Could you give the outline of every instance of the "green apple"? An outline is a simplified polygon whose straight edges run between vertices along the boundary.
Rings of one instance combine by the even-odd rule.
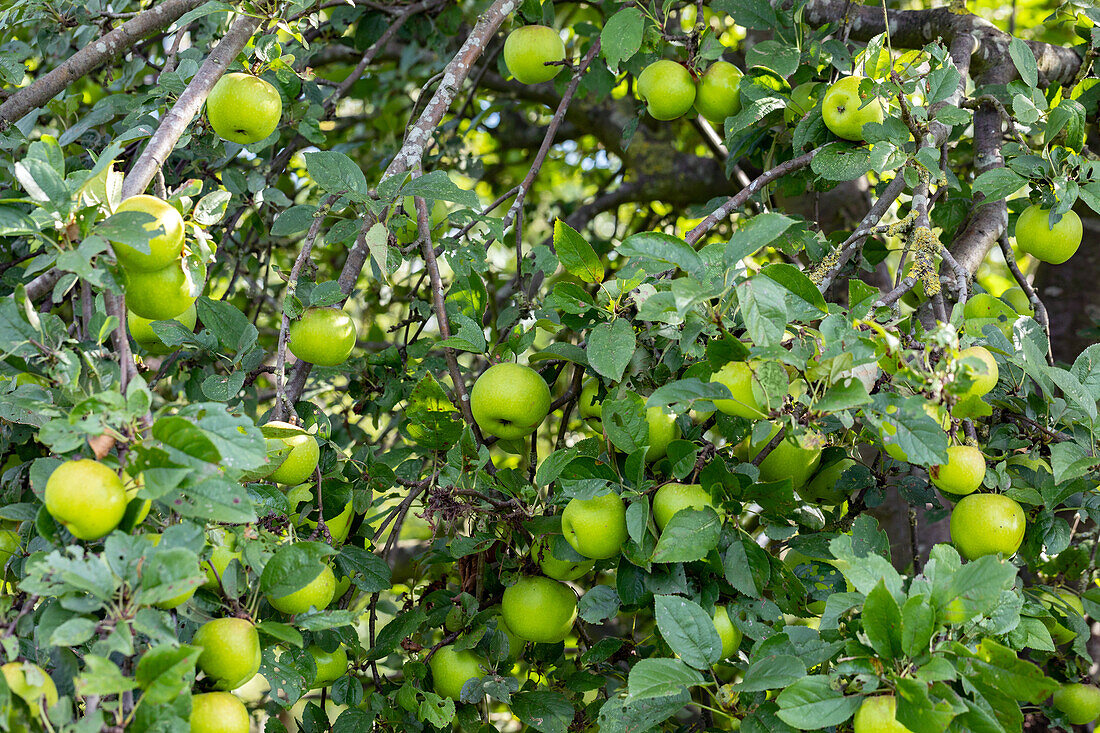
[[[660,487],[655,494],[652,501],[652,515],[659,530],[663,530],[671,518],[681,510],[688,509],[701,510],[705,507],[710,507],[718,511],[709,493],[698,484],[689,484],[669,483]]]
[[[251,718],[245,705],[235,696],[227,692],[211,692],[191,696],[190,733],[248,733],[251,726]]]
[[[1053,693],[1053,703],[1054,707],[1065,714],[1070,723],[1077,725],[1086,725],[1095,721],[1100,717],[1100,688],[1090,684],[1076,683],[1066,683]]]
[[[820,469],[807,484],[800,488],[798,492],[800,497],[805,501],[833,506],[838,505],[845,501],[848,497],[847,493],[837,487],[844,472],[848,469],[856,465],[856,461],[850,458],[843,458]]]
[[[789,101],[784,111],[784,119],[787,124],[797,124],[816,105],[817,99],[813,92],[818,82],[807,82],[797,86],[792,90]]]
[[[309,689],[318,689],[330,686],[334,682],[344,676],[348,669],[348,656],[345,647],[341,644],[334,652],[327,652],[317,645],[312,645],[307,649],[314,660],[316,668],[316,674]]]
[[[947,464],[932,466],[929,472],[932,483],[941,490],[959,496],[974,493],[981,485],[986,472],[986,463],[983,454],[977,447],[967,445],[949,446],[947,450],[948,459]]]
[[[602,401],[598,399],[599,381],[595,379],[587,379],[583,385],[578,400],[578,412],[581,417],[587,420],[591,427],[599,432],[602,432]]]
[[[452,645],[439,647],[428,663],[432,673],[433,688],[438,695],[458,701],[462,688],[468,680],[481,678],[485,673],[483,669],[484,663],[478,655],[469,650],[457,651]]]
[[[514,661],[519,658],[523,650],[525,644],[524,640],[515,635],[507,625],[502,616],[496,616],[496,628],[507,638],[508,644],[508,650],[507,659]]]
[[[721,659],[727,659],[736,653],[740,646],[743,634],[732,622],[725,606],[716,605],[713,616],[713,623],[722,643]]]
[[[763,460],[759,466],[760,481],[773,482],[790,478],[794,491],[799,491],[809,480],[819,465],[824,443],[824,437],[815,431],[807,431],[794,436],[787,434]],[[763,450],[780,429],[779,424],[773,424],[768,436],[759,442],[749,445],[750,436],[737,447],[736,454],[746,461],[751,461]]]
[[[518,638],[537,643],[554,643],[563,641],[571,630],[577,615],[577,599],[573,590],[561,582],[542,576],[523,577],[515,584],[505,589],[502,599],[501,612],[507,626]]]
[[[663,59],[654,62],[646,67],[637,78],[637,91],[646,103],[649,114],[657,120],[670,120],[678,118],[691,109],[696,97],[696,86],[690,72],[681,64],[671,60]]]
[[[0,671],[3,675],[11,693],[23,699],[30,709],[33,717],[38,718],[43,712],[43,703],[46,711],[58,702],[58,693],[54,682],[39,665],[29,662],[10,662],[0,666]]]
[[[1006,469],[1012,481],[1013,488],[1030,487],[1029,480],[1019,468],[1024,467],[1036,473],[1045,473],[1053,475],[1050,464],[1044,459],[1030,455],[1017,454],[1010,457],[1005,461]]]
[[[222,76],[211,90],[206,101],[206,114],[211,127],[222,139],[244,145],[260,142],[273,133],[279,124],[282,112],[282,102],[278,90],[268,82],[258,77],[243,73],[230,73]]]
[[[304,587],[287,595],[276,597],[268,595],[267,600],[272,607],[281,612],[290,615],[306,613],[311,607],[319,611],[324,610],[332,601],[335,593],[336,583],[335,575],[330,566],[325,565],[320,573]]]
[[[748,362],[729,362],[711,375],[710,382],[723,384],[731,393],[733,399],[718,399],[713,401],[717,409],[726,414],[753,420],[763,418],[766,407],[757,400],[753,393],[752,385],[754,377],[753,368],[756,364]]]
[[[896,700],[893,694],[866,697],[854,717],[854,733],[913,733],[909,729],[896,720]]]
[[[150,325],[155,321],[141,317],[128,308],[127,313],[127,320],[128,330],[132,338],[146,351],[154,355],[161,355],[169,353],[177,348],[166,346]],[[193,302],[184,312],[169,320],[175,320],[189,330],[193,330],[197,322],[197,311]]]
[[[169,320],[174,319],[193,306],[205,283],[205,267],[202,268],[203,281],[194,280],[189,269],[184,268],[181,261],[176,261],[161,269],[150,272],[123,270],[123,287],[128,308],[137,315],[150,320]]]
[[[258,634],[254,625],[248,619],[229,617],[211,620],[197,630],[191,643],[202,648],[197,665],[215,684],[218,689],[229,690],[239,687],[250,680],[258,672],[261,661],[261,648]]]
[[[232,547],[218,545],[213,548],[210,558],[201,562],[200,567],[205,573],[207,580],[201,587],[215,591],[220,590],[219,579],[224,579],[227,568],[232,560],[242,561],[242,554],[238,551],[234,551]]]
[[[1013,324],[1019,315],[1009,304],[987,293],[977,293],[968,299],[963,309],[964,319],[964,332],[977,337],[982,337],[986,325],[994,325],[1008,337],[1011,337]]]
[[[972,383],[963,397],[971,396],[982,397],[993,389],[999,378],[999,372],[997,362],[991,353],[985,348],[981,346],[973,346],[959,352],[957,359],[962,365],[971,379]]]
[[[292,434],[276,437],[267,437],[266,442],[269,456],[277,454],[287,447],[291,450],[268,477],[271,481],[289,486],[300,484],[315,474],[319,458],[319,445],[315,437],[301,428],[282,421],[270,421],[263,427],[280,429],[286,431],[296,431]]]
[[[719,59],[710,66],[698,81],[694,106],[698,113],[709,121],[717,125],[723,125],[726,118],[738,113],[741,109],[739,83],[743,75],[740,69],[731,63]]]
[[[544,575],[559,581],[571,581],[581,577],[591,571],[596,561],[585,558],[575,551],[562,535],[544,535],[532,544],[530,553],[532,558],[538,565]]]
[[[288,330],[288,347],[292,354],[300,360],[320,366],[336,366],[345,362],[355,346],[357,334],[356,327],[351,317],[343,310],[331,307],[308,308],[298,320],[292,321]]]
[[[347,538],[350,531],[351,524],[354,514],[353,501],[349,500],[339,515],[330,518],[326,516],[325,520],[325,524],[334,543],[337,544],[343,543]],[[317,524],[315,521],[307,519],[305,524],[311,529],[316,528]],[[335,595],[339,597],[339,592]]]
[[[1050,633],[1055,644],[1067,644],[1076,638],[1076,633],[1060,622],[1068,618],[1070,609],[1082,618],[1086,616],[1082,601],[1074,592],[1066,588],[1058,588],[1052,592],[1044,590],[1039,592],[1039,600],[1044,607],[1051,611],[1054,618],[1043,618],[1042,621]]]
[[[823,117],[826,127],[837,136],[847,140],[860,142],[864,140],[862,128],[865,124],[873,122],[881,123],[885,117],[885,109],[878,97],[861,95],[859,90],[861,82],[867,77],[859,76],[849,76],[840,79],[830,86],[823,99]]]
[[[414,196],[405,196],[400,209],[408,219],[404,224],[390,227],[399,244],[407,245],[417,241],[419,237],[419,231]],[[433,232],[448,219],[449,210],[446,202],[439,200],[434,200],[430,210],[430,227]],[[451,300],[450,293],[447,300]]]
[[[547,384],[537,372],[529,367],[509,362],[503,362],[489,367],[476,381],[470,395],[470,403],[473,416],[483,433],[507,440],[521,438],[534,432],[549,412],[551,397]]]
[[[680,437],[681,431],[675,416],[665,407],[655,407],[647,408],[646,415],[649,435],[645,461],[651,463],[665,457],[669,444]]]
[[[1018,286],[1013,286],[1001,293],[1000,298],[1005,301],[1020,315],[1031,317],[1035,317],[1035,311],[1029,298],[1022,288]]]
[[[1021,212],[1016,224],[1015,235],[1017,244],[1022,251],[1044,262],[1057,265],[1066,262],[1079,248],[1083,235],[1083,227],[1080,218],[1074,211],[1070,210],[1052,227],[1049,221],[1050,210],[1035,204]]]
[[[953,543],[961,555],[970,561],[986,555],[1000,553],[1007,557],[1014,555],[1021,545],[1026,529],[1026,520],[1022,507],[1014,500],[1001,494],[977,493],[964,496],[955,506],[950,517],[950,535]]]
[[[625,506],[621,498],[613,491],[590,499],[582,499],[575,497],[569,501],[562,514],[562,533],[569,544],[582,556],[593,559],[608,559],[618,555],[621,547],[628,537],[625,515]]]
[[[154,220],[143,225],[144,230],[151,233],[160,232],[151,236],[148,243],[150,253],[146,254],[128,245],[118,242],[112,242],[111,246],[120,265],[129,270],[148,271],[155,271],[168,266],[180,258],[184,242],[184,223],[181,215],[171,204],[155,196],[141,194],[124,199],[119,205],[115,213],[130,212],[138,212],[150,215]]]
[[[66,462],[57,467],[48,478],[44,494],[44,501],[47,511],[75,537],[85,540],[94,540],[106,536],[119,525],[126,511],[127,497],[123,483],[119,476],[107,466],[90,459],[83,459]]]
[[[548,81],[556,77],[564,67],[560,64],[546,65],[551,62],[562,62],[565,58],[565,48],[559,33],[552,28],[541,25],[528,25],[513,30],[506,39],[503,51],[506,66],[517,81],[526,84],[535,84]]]

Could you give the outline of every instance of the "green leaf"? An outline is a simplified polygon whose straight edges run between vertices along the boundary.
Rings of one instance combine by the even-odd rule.
[[[985,638],[978,644],[977,657],[969,662],[982,672],[986,682],[1014,699],[1038,705],[1048,698],[1059,686],[1058,682],[1046,676],[1038,666],[1031,662],[1018,658],[1017,652],[990,638]]]
[[[520,721],[541,733],[567,733],[575,713],[573,706],[562,694],[548,690],[515,693],[512,697],[511,711]]]
[[[723,559],[724,578],[738,591],[750,598],[760,598],[771,577],[771,564],[767,552],[757,544],[753,538],[742,530],[737,529],[738,536],[729,545]]]
[[[434,170],[407,183],[402,187],[400,195],[420,197],[430,201],[443,201],[455,203],[468,207],[475,208],[481,203],[475,191],[460,188],[444,170]]]
[[[353,582],[363,593],[376,593],[390,589],[392,584],[390,567],[382,558],[363,548],[348,544],[344,544],[334,561],[338,575],[342,574],[351,577]]]
[[[84,668],[82,674],[75,679],[75,688],[77,693],[84,696],[93,695],[115,695],[138,687],[138,683],[134,680],[123,675],[118,666],[108,659],[97,655],[87,654],[83,658]]]
[[[321,542],[298,542],[280,547],[265,565],[260,578],[260,590],[267,595],[279,598],[300,590],[317,578],[323,569],[324,558],[335,553],[335,550]]]
[[[640,48],[643,36],[644,18],[637,8],[630,7],[619,10],[606,21],[600,35],[601,53],[612,73],[617,73],[620,63],[632,57]]]
[[[651,559],[656,563],[670,563],[689,562],[702,559],[717,546],[721,528],[721,518],[711,507],[705,507],[702,511],[690,510],[681,510],[673,516],[663,530]]]
[[[449,698],[444,698],[430,691],[423,692],[425,698],[421,703],[419,709],[419,720],[424,721],[437,728],[443,728],[447,726],[455,719],[455,701]]]
[[[558,259],[566,271],[587,283],[599,283],[603,281],[605,272],[599,257],[588,242],[575,230],[560,219],[556,219],[554,226],[553,242]]]
[[[620,381],[633,356],[636,345],[635,333],[629,321],[622,318],[617,318],[610,323],[600,324],[593,328],[588,339],[587,352],[589,362],[596,372],[612,381]]]
[[[452,330],[453,335],[449,338],[441,341],[439,345],[465,351],[480,354],[485,352],[487,344],[483,330],[480,325],[467,315],[460,313],[453,313],[450,319],[453,327],[456,323],[458,328],[456,333]]]
[[[867,404],[873,401],[861,379],[853,377],[846,377],[829,387],[823,395],[813,403],[814,411],[825,414],[835,413]]]
[[[1016,68],[1025,84],[1033,88],[1038,85],[1038,66],[1034,55],[1027,43],[1019,38],[1013,37],[1009,45],[1009,53]]]
[[[148,650],[138,661],[135,673],[135,678],[140,687],[145,691],[142,701],[147,703],[162,704],[170,702],[178,696],[186,694],[194,681],[195,666],[202,648],[188,645],[174,646],[163,644]]]
[[[737,20],[738,25],[755,30],[774,30],[777,26],[779,21],[775,11],[766,0],[715,0],[712,4],[714,10],[726,13]]]
[[[655,619],[662,636],[676,654],[687,664],[698,669],[707,669],[721,658],[722,643],[711,617],[697,604],[680,596],[664,595],[656,595],[654,599],[654,609]]]
[[[653,392],[646,401],[646,408],[661,407],[677,404],[691,405],[697,400],[711,400],[729,398],[729,390],[718,383],[707,382],[694,378],[681,379],[663,385]]]
[[[630,671],[628,679],[628,696],[626,702],[630,704],[638,701],[671,696],[680,692],[685,688],[703,684],[704,679],[701,673],[689,667],[679,660],[667,658],[648,658],[638,661]]]
[[[824,297],[810,279],[796,266],[785,263],[776,263],[768,265],[761,269],[760,274],[773,280],[781,285],[804,305],[823,313],[827,312],[827,307]]]
[[[689,273],[695,273],[702,269],[704,263],[699,254],[682,239],[662,232],[638,232],[625,238],[616,249],[617,253],[624,256],[650,259],[670,265]]]
[[[867,174],[871,170],[870,151],[866,146],[855,146],[851,143],[845,142],[831,142],[824,146],[814,158],[811,164],[812,170],[825,180],[836,181],[846,181],[853,180]]]
[[[907,599],[902,608],[902,635],[901,648],[905,656],[912,658],[919,658],[929,651],[929,644],[935,628],[935,614],[927,597],[923,595],[914,595]]]
[[[309,175],[318,186],[328,193],[345,196],[357,201],[366,201],[369,197],[365,176],[357,164],[345,154],[334,151],[305,152],[304,157]]]
[[[974,180],[972,187],[974,191],[982,193],[987,201],[993,201],[1003,199],[1018,190],[1026,184],[1027,180],[1010,169],[1003,167],[996,167],[982,173]]]
[[[686,689],[680,689],[676,694],[628,702],[620,697],[612,697],[601,707],[599,715],[599,733],[639,733],[655,728],[682,709],[692,700]]]
[[[617,615],[620,608],[620,600],[615,589],[606,585],[595,585],[582,596],[578,603],[578,614],[586,623],[599,624]]]
[[[871,592],[867,595],[861,615],[864,632],[867,636],[871,646],[883,660],[892,660],[901,656],[902,637],[902,620],[901,611],[896,601],[881,579]]]
[[[755,277],[738,285],[736,291],[742,317],[753,343],[764,348],[777,345],[781,342],[788,320],[788,314],[785,304],[784,289],[774,281],[765,277]]]
[[[270,231],[271,236],[288,236],[305,232],[310,228],[314,220],[314,215],[318,211],[318,207],[314,205],[296,205],[278,214],[271,226]]]
[[[812,675],[798,680],[781,692],[775,699],[779,706],[778,717],[789,725],[800,730],[815,730],[839,725],[849,719],[859,707],[863,700],[861,696],[845,696],[831,686],[828,675]]]
[[[800,659],[794,656],[783,654],[765,656],[758,659],[754,659],[747,669],[741,682],[734,685],[736,689],[745,692],[755,692],[786,687],[791,685],[806,676],[807,671],[806,666]]]
[[[744,258],[753,254],[762,248],[769,245],[794,224],[794,220],[784,215],[775,213],[765,213],[753,217],[735,231],[726,245],[724,253],[724,263],[727,268],[733,267]]]

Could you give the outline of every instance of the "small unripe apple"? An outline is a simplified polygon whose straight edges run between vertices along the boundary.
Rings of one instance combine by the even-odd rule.
[[[649,114],[657,120],[670,120],[678,118],[691,109],[696,97],[696,87],[690,72],[682,65],[674,61],[663,59],[654,62],[645,68],[637,79],[637,89],[640,96],[645,100]]]
[[[896,720],[896,698],[891,694],[867,697],[863,702],[854,717],[854,733],[913,733],[908,728]]]
[[[503,52],[505,63],[508,69],[517,80],[525,84],[535,84],[551,80],[559,74],[563,67],[561,64],[547,65],[548,62],[562,62],[565,57],[565,48],[560,36],[553,28],[541,25],[528,25],[513,30],[506,39]]]
[[[698,484],[689,484],[669,483],[660,487],[654,495],[652,502],[652,512],[655,524],[662,531],[670,519],[678,512],[686,509],[701,510],[705,507],[710,507],[718,511],[709,493]]]
[[[332,601],[335,593],[336,583],[335,575],[330,566],[325,565],[317,577],[302,588],[287,595],[277,597],[267,596],[268,603],[277,610],[289,615],[295,615],[305,613],[312,607],[319,611],[324,610]]]
[[[680,437],[681,432],[675,416],[667,408],[654,406],[647,409],[646,414],[649,435],[648,446],[645,455],[645,462],[652,463],[666,456],[669,444]]]
[[[986,472],[985,458],[977,447],[965,445],[947,447],[948,460],[946,464],[933,466],[929,472],[932,483],[941,490],[958,496],[970,494],[980,487]]]
[[[301,428],[282,421],[269,421],[265,427],[297,431],[292,435],[268,438],[266,442],[269,455],[276,454],[286,446],[291,449],[268,477],[272,481],[289,486],[300,484],[315,474],[319,458],[319,446],[315,437]]]
[[[130,246],[119,242],[112,242],[112,248],[120,265],[129,270],[146,271],[154,271],[165,267],[180,258],[184,242],[184,224],[180,213],[169,203],[155,196],[141,194],[122,200],[115,213],[130,212],[139,212],[151,215],[155,221],[144,223],[143,228],[149,232],[161,232],[151,237],[148,243],[150,254],[145,254]]]
[[[205,283],[205,267],[201,268],[202,281],[196,281],[192,276],[190,270],[183,267],[182,261],[176,261],[161,269],[147,272],[141,271],[123,270],[123,287],[126,297],[127,307],[137,315],[150,320],[171,320],[183,313],[194,304]]]
[[[822,113],[826,127],[837,136],[847,140],[862,142],[864,138],[862,129],[865,124],[872,122],[881,123],[885,117],[885,111],[881,101],[876,97],[864,96],[859,93],[860,84],[867,77],[857,76],[849,76],[840,79],[829,88],[824,97]]]
[[[712,123],[721,126],[727,117],[737,114],[741,110],[739,83],[743,74],[734,64],[720,60],[714,62],[699,79],[695,100],[695,108],[698,113]]]
[[[1065,714],[1070,723],[1077,725],[1086,725],[1095,721],[1100,717],[1100,688],[1090,684],[1076,683],[1067,683],[1054,692],[1053,699],[1054,707]]]
[[[787,124],[797,124],[816,104],[817,99],[813,92],[818,83],[808,82],[797,86],[792,90],[789,101],[784,111],[784,119]]]
[[[48,478],[44,494],[44,501],[47,511],[75,537],[85,540],[95,540],[105,536],[117,527],[125,513],[128,500],[122,480],[113,470],[95,460],[84,459],[66,462],[57,467]]]
[[[838,484],[844,472],[849,468],[857,464],[855,460],[848,458],[843,458],[818,471],[808,483],[799,489],[798,494],[804,501],[836,506],[848,498],[847,493],[838,488]]]
[[[451,644],[437,649],[428,664],[432,673],[433,688],[438,695],[458,701],[463,685],[471,679],[478,679],[483,676],[483,660],[470,650],[457,651]]]
[[[825,446],[824,437],[815,431],[807,431],[796,436],[786,435],[761,462],[759,466],[760,481],[774,482],[789,478],[795,491],[799,491],[809,480],[820,463],[821,454]],[[779,425],[773,424],[768,436],[759,442],[750,444],[750,436],[738,446],[736,452],[744,461],[751,461],[764,449],[780,429]]]
[[[599,382],[595,379],[589,379],[583,384],[577,405],[579,415],[588,421],[589,425],[598,432],[602,432],[602,401],[598,400]]]
[[[211,620],[199,628],[193,637],[192,644],[203,648],[198,660],[198,666],[220,689],[227,690],[235,689],[248,681],[258,672],[261,661],[261,651],[258,633],[254,625],[246,619],[228,617]]]
[[[328,307],[322,308],[308,308],[299,319],[291,322],[288,331],[288,348],[297,359],[320,366],[336,366],[345,362],[356,344],[357,331],[353,320],[346,312],[340,309]]]
[[[521,639],[538,643],[556,643],[564,640],[571,630],[577,615],[577,601],[575,592],[564,583],[545,577],[536,576],[522,578],[515,584],[505,589],[502,599],[501,613],[509,629]]]
[[[733,625],[726,607],[721,605],[716,605],[713,617],[714,626],[722,642],[721,659],[726,659],[736,653],[740,645],[743,635],[739,628]]]
[[[470,405],[473,416],[483,433],[507,440],[525,437],[535,431],[550,410],[551,398],[547,384],[537,372],[529,367],[509,362],[503,362],[489,367],[476,381],[470,395]]]
[[[348,669],[348,656],[345,647],[341,644],[334,652],[327,652],[317,645],[313,645],[307,648],[315,663],[316,673],[309,689],[317,689],[330,686],[334,682],[344,676]]]
[[[972,381],[968,390],[964,396],[973,396],[982,397],[994,388],[999,378],[999,372],[997,363],[994,357],[984,346],[974,346],[958,352],[958,360],[962,361]]]
[[[207,117],[215,133],[225,140],[245,145],[256,143],[265,139],[275,131],[281,119],[282,103],[278,90],[265,80],[245,73],[230,73],[222,76],[210,92],[206,102]]]
[[[572,498],[562,513],[562,532],[568,543],[579,553],[585,557],[593,559],[605,559],[617,556],[628,535],[625,516],[625,506],[621,498],[613,492],[588,499]]]
[[[1049,222],[1050,210],[1034,204],[1021,213],[1016,224],[1015,234],[1017,243],[1021,250],[1041,261],[1052,264],[1061,264],[1067,261],[1079,248],[1083,235],[1083,225],[1078,215],[1072,210],[1066,212],[1056,225],[1051,226]]]

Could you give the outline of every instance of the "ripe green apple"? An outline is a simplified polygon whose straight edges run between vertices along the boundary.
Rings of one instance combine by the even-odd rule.
[[[532,558],[539,566],[544,575],[553,579],[561,581],[571,581],[581,577],[591,571],[596,561],[580,556],[567,542],[562,535],[544,535],[532,544],[530,552]]]
[[[854,733],[913,733],[908,728],[896,720],[896,698],[891,694],[867,697],[863,702],[854,717]]]
[[[698,113],[709,121],[717,125],[723,125],[726,118],[738,113],[741,109],[739,83],[743,75],[740,69],[731,63],[719,59],[710,66],[698,81],[695,103],[695,108]]]
[[[290,451],[267,478],[272,481],[289,486],[300,484],[315,474],[319,458],[319,445],[315,437],[301,428],[282,421],[270,421],[263,426],[296,431],[295,434],[282,437],[271,437],[266,439],[267,449],[269,456],[289,447]]]
[[[258,633],[254,625],[248,619],[229,617],[211,620],[199,628],[193,637],[192,644],[203,648],[198,660],[198,666],[215,684],[218,689],[229,690],[239,687],[250,680],[258,672],[261,661],[261,650]]]
[[[652,514],[658,529],[662,530],[676,513],[685,509],[701,510],[705,507],[710,507],[718,511],[709,493],[698,484],[689,484],[669,483],[660,487],[655,494],[652,501]]]
[[[171,204],[155,196],[141,194],[124,199],[119,205],[115,213],[128,212],[138,212],[148,214],[153,217],[155,221],[144,223],[143,228],[149,233],[161,231],[149,239],[150,254],[145,254],[130,246],[119,242],[112,242],[111,246],[120,265],[129,270],[146,271],[155,271],[168,266],[180,258],[184,242],[184,223],[181,215]]]
[[[227,692],[211,692],[191,696],[190,733],[248,733],[251,725],[251,718],[245,705],[235,696]]]
[[[106,536],[119,525],[126,511],[127,498],[124,486],[119,476],[107,466],[90,459],[83,459],[63,463],[49,476],[44,495],[44,501],[47,511],[75,537],[85,540],[94,540]]]
[[[792,90],[789,101],[784,111],[784,119],[787,124],[797,124],[816,105],[817,99],[813,93],[818,82],[807,82],[797,86]]]
[[[282,103],[278,90],[265,80],[245,73],[230,73],[222,76],[210,92],[206,102],[207,118],[214,132],[225,140],[245,145],[256,143],[265,139],[275,131],[281,119]]]
[[[151,327],[153,320],[141,317],[128,308],[127,313],[127,322],[129,333],[138,344],[151,354],[156,355],[161,355],[169,353],[179,347],[167,347]],[[189,330],[193,330],[197,322],[197,311],[193,302],[184,312],[169,320],[174,320],[180,323]]]
[[[1013,324],[1019,315],[1009,304],[987,293],[975,293],[966,303],[963,310],[964,318],[963,331],[978,338],[982,336],[986,325],[993,325],[1011,339]]]
[[[193,305],[204,284],[193,280],[189,271],[183,267],[182,262],[178,260],[161,269],[149,272],[123,270],[123,285],[128,308],[137,315],[150,320],[173,320]],[[205,266],[202,274],[205,279]]]
[[[958,358],[967,370],[972,382],[964,397],[969,396],[982,397],[993,389],[999,378],[999,372],[997,363],[994,357],[984,346],[973,346],[959,352]]]
[[[985,555],[1000,553],[1007,557],[1014,555],[1021,545],[1026,529],[1025,515],[1021,506],[1014,500],[1001,494],[977,493],[964,496],[953,509],[950,519],[950,533],[952,541],[962,556],[971,561]]]
[[[649,114],[657,120],[670,120],[678,118],[691,109],[696,97],[696,86],[690,72],[683,65],[671,60],[663,59],[654,62],[646,67],[637,78],[637,91],[646,103]]]
[[[316,674],[309,689],[318,689],[329,686],[348,671],[348,656],[345,647],[341,644],[334,652],[327,652],[317,645],[312,645],[307,649],[314,660],[316,668]]]
[[[967,445],[949,446],[947,450],[948,460],[946,464],[932,466],[929,472],[932,483],[941,490],[958,496],[970,494],[980,487],[986,472],[985,458],[977,447]]]
[[[799,489],[798,494],[804,501],[833,506],[841,504],[848,498],[848,494],[837,486],[844,472],[849,468],[856,465],[856,461],[850,458],[844,458],[820,469],[807,484]]]
[[[355,346],[357,334],[356,327],[351,317],[341,309],[329,307],[308,308],[298,320],[292,321],[288,330],[288,347],[292,354],[300,360],[320,366],[336,366],[344,363]]]
[[[542,25],[528,25],[513,30],[506,39],[503,51],[506,66],[516,80],[524,84],[535,84],[548,81],[556,77],[562,69],[563,65],[545,65],[549,62],[562,62],[565,58],[565,47],[560,35],[552,28]]]
[[[42,713],[43,702],[47,710],[58,702],[58,693],[54,682],[39,665],[29,662],[10,662],[0,666],[0,669],[11,692],[15,695],[23,699],[30,709],[33,717],[38,718]]]
[[[831,86],[825,94],[823,100],[823,117],[826,127],[837,136],[847,140],[860,142],[864,140],[862,128],[865,124],[873,122],[881,123],[885,117],[885,110],[881,101],[876,97],[861,96],[859,89],[861,82],[867,77],[859,76],[849,76],[840,79]]]
[[[648,442],[648,448],[645,454],[645,461],[651,463],[661,459],[667,454],[667,449],[669,444],[680,437],[681,432],[675,416],[665,407],[654,406],[647,409],[646,414],[649,435]]]
[[[563,641],[569,633],[577,616],[577,599],[573,590],[561,582],[542,576],[523,577],[515,584],[505,589],[502,599],[501,612],[507,626],[518,638],[538,643],[554,643]]]
[[[1018,286],[1013,286],[1002,292],[1000,298],[1008,303],[1018,314],[1034,318],[1035,312],[1029,298],[1022,288]]]
[[[608,559],[618,555],[621,547],[628,537],[625,515],[625,506],[621,498],[613,491],[590,499],[582,499],[575,497],[569,501],[562,514],[562,533],[569,544],[582,556],[593,559]]]
[[[458,701],[462,688],[470,679],[478,679],[484,675],[483,662],[479,656],[470,650],[457,651],[452,645],[439,647],[428,663],[432,673],[433,688],[438,695]]]
[[[1085,725],[1093,722],[1100,718],[1100,688],[1090,684],[1076,683],[1066,683],[1053,693],[1053,704],[1055,708],[1066,714],[1068,721],[1075,725]]]
[[[317,577],[301,589],[284,596],[279,597],[267,596],[268,603],[277,610],[289,615],[295,615],[305,613],[312,607],[319,611],[324,610],[332,601],[335,593],[336,581],[335,575],[330,566],[325,565]]]
[[[521,438],[534,432],[549,412],[551,397],[547,384],[537,372],[529,367],[509,362],[503,362],[489,367],[476,381],[470,395],[470,403],[473,416],[483,433],[507,440]]]
[[[588,379],[583,386],[578,401],[578,411],[580,416],[588,421],[589,425],[598,432],[602,432],[602,401],[598,400],[599,382],[595,379]]]
[[[713,617],[714,626],[722,642],[721,659],[726,659],[735,654],[740,646],[743,634],[731,621],[726,606],[716,605]]]
[[[753,420],[763,418],[765,406],[758,401],[753,394],[752,385],[754,376],[753,371],[754,364],[749,362],[729,362],[711,375],[710,382],[722,384],[727,387],[732,395],[732,399],[719,399],[713,401],[717,409],[726,414]]]
[[[1035,204],[1024,210],[1017,220],[1015,232],[1017,244],[1022,251],[1044,262],[1057,265],[1066,262],[1079,248],[1083,235],[1083,227],[1080,218],[1074,211],[1070,210],[1052,228],[1049,223],[1050,210]]]
[[[773,482],[789,478],[795,491],[799,491],[809,480],[818,467],[824,446],[824,437],[815,431],[808,431],[795,436],[786,435],[764,459],[759,466],[760,481]],[[749,444],[750,436],[737,447],[737,455],[746,461],[751,461],[761,452],[780,429],[779,424],[774,424],[766,438],[755,444]]]

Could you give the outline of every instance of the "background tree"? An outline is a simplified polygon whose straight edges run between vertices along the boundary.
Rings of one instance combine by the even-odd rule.
[[[20,0],[0,8],[0,171],[0,289],[0,563],[0,730],[505,730],[634,732],[655,729],[998,731],[1069,729],[1100,717],[1090,621],[1100,615],[1096,438],[1095,233],[1100,224],[1100,170],[1087,142],[1095,132],[1100,12],[1084,3],[856,4],[838,0],[278,2],[54,3]]]

